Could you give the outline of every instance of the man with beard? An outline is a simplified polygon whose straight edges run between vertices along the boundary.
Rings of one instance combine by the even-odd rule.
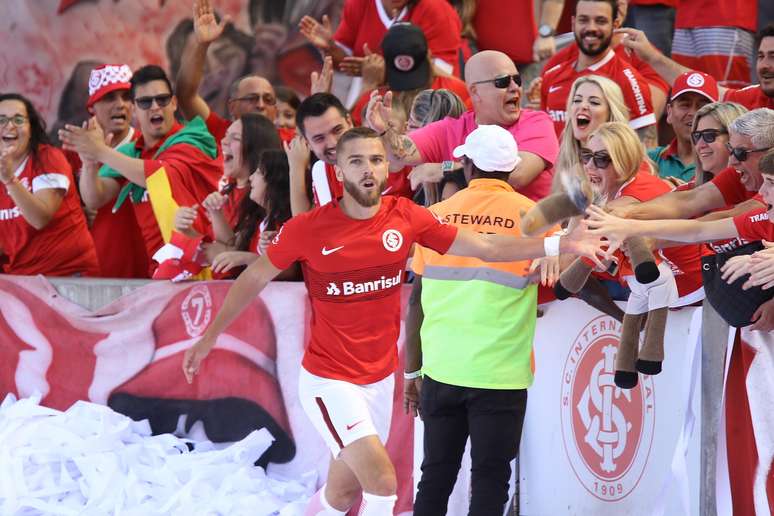
[[[630,125],[636,131],[646,147],[656,146],[656,118],[653,110],[649,84],[633,66],[611,48],[613,33],[613,23],[617,15],[618,8],[616,0],[581,0],[576,3],[575,15],[573,17],[573,31],[579,51],[577,58],[571,61],[558,64],[544,71],[542,77],[540,107],[549,113],[554,122],[555,133],[560,136],[565,124],[567,98],[573,83],[578,77],[595,74],[607,77],[619,84],[629,109]]]
[[[596,259],[599,241],[588,241],[583,231],[561,237],[531,238],[476,233],[441,223],[431,212],[403,197],[380,196],[389,174],[385,148],[375,132],[367,128],[353,128],[342,135],[337,145],[336,177],[345,184],[342,199],[293,218],[285,224],[265,254],[244,271],[230,289],[218,315],[199,341],[186,351],[182,367],[187,380],[191,383],[217,338],[272,278],[296,260],[302,265],[312,308],[310,342],[306,349],[299,378],[299,398],[305,412],[333,454],[326,485],[312,500],[316,510],[307,509],[307,514],[344,515],[363,491],[364,506],[359,514],[365,516],[392,515],[397,489],[395,472],[383,445],[389,431],[393,394],[393,374],[398,363],[396,343],[400,330],[400,304],[402,276],[410,250],[415,242],[441,253],[478,257],[487,261],[512,261],[557,255],[561,252],[581,254]]]
[[[343,193],[342,183],[337,179],[335,169],[337,144],[342,134],[353,126],[349,113],[337,97],[329,93],[315,93],[302,101],[296,113],[296,126],[299,132],[289,144],[284,144],[289,164],[291,207],[292,214],[296,215],[339,199]],[[313,165],[311,171],[311,190],[314,202],[310,202],[307,185],[307,170],[309,166],[310,150],[318,160]]]
[[[760,83],[738,90],[719,87],[720,95],[723,101],[736,102],[750,109],[765,108],[774,109],[774,24],[770,24],[756,34],[755,45],[757,54],[756,61],[756,70]],[[628,36],[623,40],[623,44],[632,49],[644,60],[650,64],[655,70],[671,84],[675,81],[678,76],[691,70],[664,56],[650,43],[643,32],[632,29],[619,29]]]
[[[465,77],[473,108],[458,118],[448,118],[432,123],[405,135],[402,128],[392,121],[392,92],[382,95],[374,91],[369,103],[366,118],[367,124],[380,134],[390,156],[390,162],[393,167],[414,166],[424,163],[436,164],[444,174],[460,168],[460,164],[453,161],[453,149],[465,142],[465,138],[480,125],[498,125],[508,130],[518,143],[521,161],[510,175],[508,182],[517,192],[536,201],[550,194],[553,172],[552,168],[558,153],[558,144],[550,119],[544,112],[521,108],[522,80],[513,61],[503,52],[488,50],[473,55],[465,65]]]

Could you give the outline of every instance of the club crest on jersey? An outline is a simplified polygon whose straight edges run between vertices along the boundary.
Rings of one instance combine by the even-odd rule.
[[[398,251],[401,247],[403,242],[403,237],[401,233],[397,230],[393,229],[385,230],[382,236],[382,240],[384,247],[387,251],[394,252]]]

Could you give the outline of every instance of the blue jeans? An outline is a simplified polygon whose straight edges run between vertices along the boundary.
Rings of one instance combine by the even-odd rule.
[[[665,56],[671,56],[672,42],[674,33],[675,9],[664,5],[630,5],[628,11],[627,16],[624,22],[624,26],[631,27],[641,30],[645,33],[649,41],[661,51]]]

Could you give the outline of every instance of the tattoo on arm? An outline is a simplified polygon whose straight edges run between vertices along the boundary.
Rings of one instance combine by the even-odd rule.
[[[645,127],[641,128],[636,131],[639,138],[646,148],[651,148],[657,146],[657,130],[656,125],[652,125]]]
[[[390,154],[396,159],[407,164],[417,164],[420,157],[418,150],[413,141],[407,136],[399,133],[390,128],[389,128],[385,135],[387,139]]]

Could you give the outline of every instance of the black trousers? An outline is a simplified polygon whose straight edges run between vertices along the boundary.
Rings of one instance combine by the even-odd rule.
[[[422,473],[414,506],[414,516],[446,515],[448,498],[456,481],[468,436],[471,440],[471,500],[468,515],[473,516],[499,516],[503,514],[508,497],[508,482],[511,474],[510,463],[517,455],[525,416],[527,397],[527,390],[502,390],[461,387],[442,383],[425,376],[422,386],[420,405],[425,428],[424,437],[424,459],[421,467]]]

